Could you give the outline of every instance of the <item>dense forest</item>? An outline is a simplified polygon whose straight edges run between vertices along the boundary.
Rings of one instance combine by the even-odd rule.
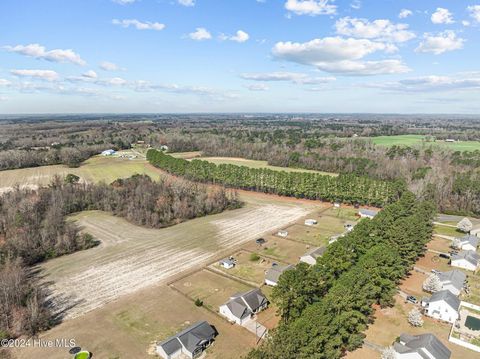
[[[383,206],[388,203],[395,201],[405,189],[403,183],[399,182],[375,180],[364,176],[348,175],[332,176],[313,173],[289,172],[225,164],[217,165],[206,161],[198,160],[188,161],[180,158],[176,158],[157,150],[151,149],[147,152],[147,160],[153,165],[176,175],[182,176],[191,180],[224,185],[231,187],[295,197],[299,198],[318,199],[326,201],[337,201],[346,203],[365,204],[376,206]]]
[[[406,192],[399,201],[389,205],[372,220],[362,220],[354,230],[328,247],[315,266],[311,266],[301,263],[294,269],[285,272],[280,278],[278,286],[273,289],[273,300],[278,307],[282,317],[280,325],[272,334],[271,338],[249,354],[248,359],[301,358],[336,359],[342,357],[346,351],[351,351],[361,346],[365,336],[363,333],[374,319],[373,305],[377,304],[383,307],[393,305],[397,286],[423,252],[432,234],[432,223],[436,208],[429,202],[417,201],[412,193]]]
[[[118,180],[111,184],[87,185],[78,183],[78,177],[70,175],[64,179],[56,178],[49,187],[39,189],[35,191],[19,189],[3,194],[0,198],[0,309],[0,338],[15,337],[24,333],[32,334],[51,325],[53,319],[45,301],[46,294],[42,288],[36,285],[35,277],[29,269],[31,265],[62,255],[89,248],[98,244],[92,236],[87,233],[80,234],[76,224],[66,220],[66,215],[85,210],[104,210],[122,217],[138,225],[159,228],[177,223],[188,219],[219,212],[240,206],[236,193],[219,188],[209,188],[204,185],[176,179],[168,178],[155,183],[147,176],[136,175],[128,179]]]

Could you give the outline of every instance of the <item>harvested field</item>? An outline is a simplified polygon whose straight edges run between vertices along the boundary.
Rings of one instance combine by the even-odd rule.
[[[214,345],[207,350],[207,358],[222,359],[236,359],[247,354],[256,341],[254,335],[240,326],[232,325],[216,315],[203,308],[196,307],[191,301],[169,287],[162,285],[140,291],[132,295],[128,295],[114,302],[108,304],[99,310],[88,313],[81,317],[67,321],[40,335],[41,339],[71,338],[75,339],[76,344],[92,352],[94,358],[107,359],[112,358],[124,359],[128,358],[143,359],[154,358],[148,352],[153,343],[163,340],[189,325],[201,320],[206,320],[211,324],[215,326],[219,334],[215,341]],[[57,359],[69,358],[68,349],[64,348],[31,347],[15,350],[14,357],[20,359],[42,358]]]
[[[279,237],[271,235],[262,237],[268,241],[263,245],[259,245],[254,242],[253,241],[243,248],[255,252],[261,255],[277,259],[277,260],[294,264],[298,263],[299,257],[305,253],[308,249],[308,245],[300,243]]]
[[[231,296],[240,292],[245,292],[253,288],[251,287],[239,282],[208,270],[203,269],[170,285],[183,293],[193,300],[199,299],[203,301],[204,306],[214,311],[218,311],[220,305],[221,305],[228,301]]]
[[[234,247],[238,247],[266,233],[270,232],[302,217],[315,208],[312,202],[308,204],[296,200],[282,201],[267,197],[256,198],[254,203],[248,203],[249,196],[243,193],[242,198],[248,202],[244,208],[192,220],[165,229],[149,229],[133,225],[125,220],[106,213],[96,211],[81,213],[73,217],[81,227],[103,242],[99,247],[54,259],[43,264],[40,269],[45,281],[49,282],[56,308],[59,312],[64,310],[66,318],[73,318],[97,308],[120,297],[151,285],[164,283],[174,276],[205,264],[230,253]]]
[[[279,263],[279,261],[275,261],[265,257],[260,257],[258,260],[252,261],[250,257],[252,253],[245,251],[240,251],[232,255],[237,262],[234,268],[228,269],[223,268],[217,263],[212,264],[211,267],[216,270],[219,270],[227,274],[252,284],[254,286],[260,286],[264,283],[265,271],[271,268],[273,262]]]

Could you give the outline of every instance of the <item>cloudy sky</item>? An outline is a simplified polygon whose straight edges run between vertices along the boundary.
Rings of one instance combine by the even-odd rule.
[[[159,112],[344,112],[411,113],[480,113],[480,0],[206,0],[0,0],[0,113]]]

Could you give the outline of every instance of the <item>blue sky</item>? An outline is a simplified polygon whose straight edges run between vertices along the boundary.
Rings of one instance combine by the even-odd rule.
[[[360,112],[393,113],[480,113],[480,0],[447,0],[441,1],[421,0],[169,0],[1,0],[0,5],[0,113],[165,112]]]

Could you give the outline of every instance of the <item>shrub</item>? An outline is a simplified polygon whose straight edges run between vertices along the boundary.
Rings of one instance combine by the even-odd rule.
[[[250,261],[258,261],[260,258],[260,256],[256,253],[251,253],[250,257]]]

